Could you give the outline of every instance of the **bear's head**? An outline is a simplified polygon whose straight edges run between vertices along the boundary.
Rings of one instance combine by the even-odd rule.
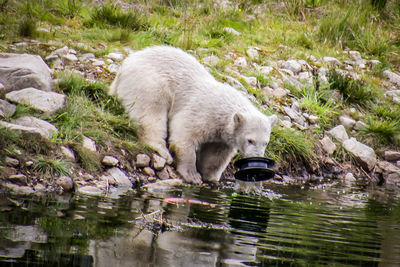
[[[235,140],[238,148],[244,157],[263,157],[267,146],[270,140],[271,131],[274,126],[278,121],[277,115],[267,116],[261,113],[248,113],[236,113],[233,118],[235,127]]]

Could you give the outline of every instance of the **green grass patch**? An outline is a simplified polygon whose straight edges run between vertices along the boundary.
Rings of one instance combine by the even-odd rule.
[[[375,147],[382,145],[389,145],[397,147],[395,148],[400,148],[400,118],[396,121],[389,120],[378,118],[380,119],[369,117],[367,120],[367,126],[359,131],[367,142]]]
[[[111,26],[118,27],[135,31],[145,30],[149,26],[145,20],[145,17],[141,15],[139,11],[126,11],[121,10],[119,6],[108,3],[94,8],[90,18],[85,24],[88,26],[97,26],[102,27]]]
[[[313,150],[313,141],[309,139],[305,133],[291,129],[279,128],[275,128],[271,134],[271,139],[266,151],[266,155],[282,163],[282,167],[291,167],[296,165],[301,162],[307,166],[311,166],[311,165],[314,160],[315,156]]]
[[[59,159],[45,158],[41,156],[40,155],[37,162],[35,162],[32,166],[32,171],[37,172],[44,174],[53,176],[70,175],[70,163]]]
[[[330,84],[330,89],[332,90],[339,91],[343,97],[343,100],[348,104],[353,104],[361,106],[365,106],[367,105],[376,98],[377,94],[371,87],[360,80],[355,80],[348,75],[343,75],[334,70],[331,70],[328,75],[328,79]]]

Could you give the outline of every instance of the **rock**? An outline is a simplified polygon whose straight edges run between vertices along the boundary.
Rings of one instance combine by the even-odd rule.
[[[343,179],[346,184],[347,185],[351,185],[355,183],[356,181],[356,179],[352,173],[346,173],[346,174]]]
[[[350,51],[348,52],[351,58],[355,61],[361,61],[362,59],[360,52],[356,51]]]
[[[152,156],[152,165],[155,170],[159,171],[164,168],[166,163],[166,159],[165,159],[158,155],[154,153]]]
[[[82,62],[86,62],[90,60],[91,59],[95,59],[95,55],[92,53],[86,53],[82,54],[79,58],[79,60]]]
[[[292,127],[292,122],[289,120],[280,120],[279,122],[282,127],[289,129]]]
[[[336,149],[337,148],[335,144],[328,136],[324,136],[324,138],[320,140],[320,142],[324,151],[330,155],[333,154],[333,153]]]
[[[11,123],[0,121],[0,126],[2,126],[13,131],[17,132],[21,134],[32,135],[38,138],[46,138],[46,136],[42,133],[44,132],[39,130],[39,129],[31,127],[27,127]]]
[[[5,93],[30,87],[34,87],[46,91],[51,91],[51,71],[41,57],[36,55],[4,53],[0,53],[0,82],[5,86]]]
[[[246,53],[251,60],[257,60],[259,58],[259,54],[257,48],[253,47],[251,47],[247,49]]]
[[[387,161],[378,161],[377,163],[378,167],[382,170],[385,175],[387,175],[391,173],[399,173],[400,175],[400,168],[393,164]]]
[[[342,143],[347,140],[349,139],[349,137],[346,131],[344,126],[343,125],[339,125],[326,132],[333,137],[338,141]]]
[[[400,160],[400,151],[399,151],[388,150],[384,152],[384,157],[386,161],[390,161],[395,162],[399,160]]]
[[[270,74],[273,70],[273,67],[267,66],[261,66],[259,69],[259,70],[262,74],[266,75]]]
[[[147,180],[149,183],[153,183],[157,181],[157,178],[152,176],[150,177],[148,177]]]
[[[105,192],[102,190],[95,186],[92,186],[88,185],[86,186],[78,187],[78,190],[77,190],[79,193],[94,196],[100,196],[104,194]]]
[[[400,174],[394,173],[390,174],[385,177],[385,180],[386,184],[400,186]]]
[[[257,87],[257,79],[256,77],[252,77],[242,76],[242,77],[245,81],[246,83],[252,87]]]
[[[144,173],[149,176],[155,176],[155,174],[154,170],[150,167],[145,167],[143,170]]]
[[[127,175],[118,168],[115,167],[108,170],[107,173],[114,178],[118,186],[125,186],[132,187],[132,184]]]
[[[38,183],[40,184],[37,184],[33,187],[36,192],[43,192],[47,189],[46,188],[43,184]]]
[[[138,154],[136,157],[136,166],[140,168],[144,167],[148,167],[150,164],[150,160],[151,160],[149,156],[145,154]]]
[[[25,116],[17,119],[12,122],[15,123],[15,124],[31,128],[36,128],[41,134],[44,138],[49,139],[53,134],[57,134],[58,132],[57,128],[52,124],[46,121],[30,116]]]
[[[343,115],[339,117],[339,120],[342,125],[347,129],[351,130],[355,126],[356,122],[354,119],[346,115]]]
[[[390,82],[398,86],[400,86],[400,75],[397,74],[389,70],[385,70],[384,72],[383,70],[383,76],[388,79],[389,79]]]
[[[178,179],[179,177],[179,176],[175,170],[175,169],[170,166],[166,166],[165,169],[167,170],[168,174],[171,179]]]
[[[118,72],[120,67],[121,66],[119,66],[115,64],[110,64],[107,68],[107,69],[110,73],[114,73],[114,74]]]
[[[25,162],[25,166],[30,167],[34,164],[34,162],[30,160]]]
[[[5,118],[10,117],[14,114],[16,110],[16,106],[12,104],[7,101],[0,99],[0,117],[4,117]]]
[[[241,57],[237,58],[234,62],[234,65],[237,66],[244,68],[246,68],[248,64],[247,65],[247,61],[245,57]]]
[[[12,183],[7,183],[3,185],[5,186],[4,187],[13,192],[17,194],[30,194],[34,193],[33,189],[29,186],[22,186]]]
[[[170,178],[169,175],[168,170],[165,168],[161,169],[163,170],[157,172],[157,176],[162,180],[166,180]]]
[[[102,60],[101,60],[94,58],[95,59],[90,59],[90,63],[91,62],[93,66],[104,66],[107,64]]]
[[[106,58],[109,58],[115,61],[122,61],[124,58],[125,57],[123,53],[117,52],[113,52],[109,53],[107,56],[106,54]]]
[[[313,77],[311,73],[309,72],[301,72],[298,74],[298,78],[300,82],[304,82],[308,84],[312,84],[313,82]]]
[[[83,136],[83,144],[82,144],[84,148],[89,150],[96,153],[97,149],[95,141],[85,136]]]
[[[51,54],[52,55],[56,55],[60,56],[60,57],[68,54],[69,53],[69,49],[68,46],[64,46],[64,47],[54,50]]]
[[[5,161],[5,162],[7,166],[16,167],[20,164],[19,160],[17,159],[6,156]]]
[[[236,36],[240,36],[241,34],[241,33],[230,27],[224,27],[223,29],[225,32],[230,33]]]
[[[171,190],[182,185],[182,180],[180,179],[169,179],[165,180],[160,180],[154,183],[145,185],[144,188],[146,188],[150,191],[166,191]]]
[[[66,158],[72,161],[76,161],[75,155],[73,151],[69,148],[65,146],[61,146],[61,151],[62,153],[65,157]]]
[[[69,191],[73,189],[74,185],[72,178],[68,176],[62,176],[57,179],[56,184],[63,188],[64,191]]]
[[[105,156],[102,161],[102,163],[106,166],[114,167],[118,165],[119,161],[118,159],[112,156]]]
[[[71,64],[78,61],[78,59],[76,55],[72,54],[69,54],[61,56],[62,59],[65,64]]]
[[[302,68],[301,64],[300,64],[295,60],[288,60],[283,62],[282,67],[285,69],[291,70],[294,74],[298,74],[301,70]]]
[[[21,185],[27,185],[28,183],[28,181],[26,175],[22,174],[14,174],[16,175],[11,175],[6,179],[9,180],[11,182]]]
[[[323,62],[329,65],[340,66],[342,66],[342,63],[337,59],[333,57],[324,57],[323,60]]]
[[[284,99],[288,94],[288,92],[284,89],[280,87],[277,88],[272,91],[272,95],[277,98],[280,99]]]
[[[314,115],[311,115],[307,118],[308,120],[311,124],[315,124],[318,123],[319,119],[319,117]]]
[[[343,143],[344,148],[349,152],[353,154],[353,155],[359,163],[363,168],[369,171],[373,169],[375,166],[377,161],[375,152],[372,148],[366,145],[359,142],[354,138],[346,139]]]
[[[296,111],[289,107],[284,107],[284,110],[287,115],[298,124],[302,126],[306,125],[305,118],[298,113]]]
[[[53,92],[45,92],[31,87],[20,90],[11,92],[6,94],[6,99],[12,102],[14,102],[29,105],[38,110],[47,113],[53,113],[60,109],[64,106],[66,95],[60,94]]]
[[[211,56],[204,57],[202,60],[203,63],[207,65],[214,66],[215,66],[219,63],[219,59],[218,57],[214,55],[209,55]]]

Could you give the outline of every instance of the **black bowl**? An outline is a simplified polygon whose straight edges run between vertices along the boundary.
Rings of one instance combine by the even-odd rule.
[[[234,163],[234,166],[240,170],[235,173],[235,178],[239,180],[250,182],[255,182],[262,181],[273,178],[275,174],[273,170],[268,168],[273,166],[275,162],[270,159],[262,157],[250,157],[248,158],[244,158],[239,160]]]

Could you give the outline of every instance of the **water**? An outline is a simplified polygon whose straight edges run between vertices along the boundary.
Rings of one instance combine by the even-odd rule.
[[[334,188],[304,189],[288,186],[271,188],[263,197],[238,194],[230,190],[214,190],[203,188],[187,188],[166,192],[144,192],[132,191],[122,195],[113,194],[105,197],[94,197],[79,195],[17,197],[10,195],[0,195],[0,266],[99,266],[112,267],[135,266],[319,266],[400,266],[400,201],[398,196],[389,190],[379,189],[350,189]],[[173,198],[170,204],[162,200],[171,197],[175,197],[203,202],[178,202]]]

